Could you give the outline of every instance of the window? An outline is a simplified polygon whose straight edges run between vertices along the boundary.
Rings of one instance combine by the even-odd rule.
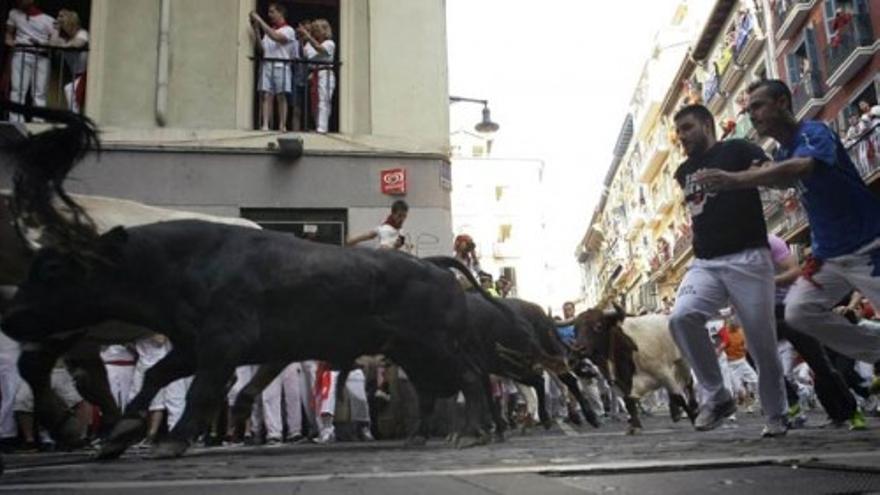
[[[287,8],[287,24],[295,29],[302,21],[326,20],[332,32],[332,39],[336,47],[333,61],[328,62],[294,63],[283,61],[290,57],[276,58],[269,69],[273,77],[265,76],[266,80],[279,81],[275,84],[290,85],[291,91],[281,104],[286,107],[283,111],[279,109],[277,100],[272,102],[270,111],[263,115],[264,109],[262,102],[263,93],[259,89],[263,84],[265,68],[262,63],[254,63],[255,88],[254,103],[254,128],[268,127],[275,130],[281,127],[280,116],[285,115],[284,127],[293,130],[314,130],[319,127],[330,132],[338,131],[339,115],[339,87],[340,33],[339,0],[312,0],[284,1],[277,2]],[[257,0],[256,10],[264,19],[268,19],[268,9],[273,0]],[[260,54],[255,49],[254,60],[260,62]],[[296,58],[305,61],[301,48]],[[330,107],[322,105],[325,100]],[[325,91],[317,91],[320,86]]]
[[[495,196],[496,202],[501,203],[505,198],[509,191],[509,186],[504,186],[500,185],[495,187]]]
[[[49,48],[42,51],[47,57],[40,57],[47,65],[47,76],[41,83],[45,89],[45,102],[33,102],[33,88],[20,96],[8,95],[16,101],[54,108],[65,108],[76,111],[81,111],[85,103],[85,81],[82,77],[87,65],[88,53],[88,44],[85,47],[75,51]],[[90,31],[91,0],[39,0],[39,8],[57,21],[61,10],[74,12],[76,16],[67,16],[67,19],[79,19],[79,28]],[[14,56],[14,50],[4,44],[0,49],[0,74],[7,74],[9,86],[19,87],[13,82],[12,73],[20,73],[24,77],[33,73],[33,64],[26,62],[35,55],[23,51],[31,48],[18,49],[18,56]],[[5,25],[9,12],[16,3],[12,1],[2,1],[0,5],[0,12],[5,30]],[[15,68],[5,64],[20,64]]]
[[[498,242],[501,243],[509,241],[511,238],[512,229],[512,225],[508,224],[503,224],[499,226],[498,233]]]

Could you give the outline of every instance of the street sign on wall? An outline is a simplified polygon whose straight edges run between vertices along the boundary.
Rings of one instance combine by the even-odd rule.
[[[393,169],[381,170],[380,177],[381,193],[389,195],[405,195],[407,191],[406,169],[402,168],[397,168]]]

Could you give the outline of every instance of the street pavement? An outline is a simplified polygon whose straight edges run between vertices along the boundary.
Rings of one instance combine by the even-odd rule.
[[[6,471],[0,479],[0,494],[100,493],[153,494],[448,494],[577,494],[730,493],[747,494],[880,493],[880,419],[869,418],[869,431],[817,428],[822,418],[818,415],[811,416],[807,428],[789,432],[785,438],[760,439],[761,418],[743,413],[716,431],[697,433],[685,421],[674,425],[667,417],[646,417],[644,432],[633,436],[623,434],[625,423],[611,422],[596,430],[562,424],[553,430],[511,434],[506,442],[459,450],[437,439],[422,448],[405,448],[400,441],[243,447],[192,448],[181,460],[151,460],[147,451],[132,451],[115,462],[92,462],[89,453],[16,454],[4,456]]]

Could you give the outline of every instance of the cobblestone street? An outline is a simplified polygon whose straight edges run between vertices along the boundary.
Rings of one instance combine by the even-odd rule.
[[[514,434],[504,443],[458,451],[437,439],[421,449],[404,448],[396,441],[265,447],[194,448],[183,459],[158,461],[146,458],[146,452],[132,452],[116,462],[94,463],[83,453],[23,454],[5,456],[6,471],[0,484],[0,492],[25,493],[247,493],[464,493],[745,493],[880,493],[880,421],[871,417],[869,431],[851,432],[845,429],[821,429],[814,426],[790,432],[784,439],[759,439],[760,423],[756,416],[740,415],[739,420],[710,433],[696,433],[685,423],[673,424],[665,417],[648,418],[643,434],[625,437],[622,423],[611,423],[598,430],[561,428],[524,435]],[[818,424],[822,418],[814,415],[809,423]]]

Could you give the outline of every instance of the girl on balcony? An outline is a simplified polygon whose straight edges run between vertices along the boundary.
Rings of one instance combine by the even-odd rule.
[[[311,32],[301,27],[299,31],[301,38],[304,42],[303,53],[310,62],[318,62],[311,66],[309,81],[309,91],[310,110],[315,119],[317,133],[323,133],[328,132],[332,101],[336,80],[332,64],[335,56],[335,44],[331,27],[327,19],[317,19],[311,23]]]
[[[82,28],[79,16],[75,11],[63,9],[58,12],[57,23],[57,32],[50,41],[51,46],[67,48],[72,50],[63,52],[62,59],[72,74],[73,80],[64,86],[64,93],[68,107],[71,111],[79,113],[84,103],[85,95],[87,60],[88,54],[85,49],[89,41],[88,32]]]

